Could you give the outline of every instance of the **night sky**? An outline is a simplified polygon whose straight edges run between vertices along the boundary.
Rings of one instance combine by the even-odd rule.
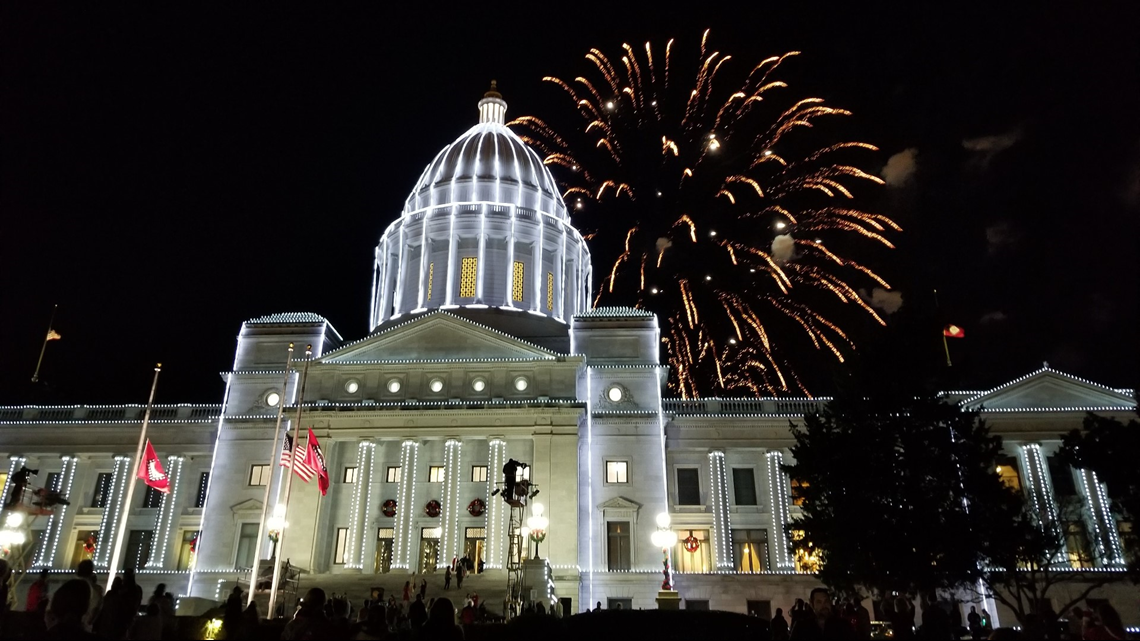
[[[327,317],[347,339],[361,338],[367,329],[374,246],[432,156],[476,121],[475,103],[495,77],[513,116],[565,108],[564,96],[541,76],[572,77],[589,71],[583,56],[592,45],[614,53],[622,42],[696,41],[711,26],[711,46],[749,63],[793,49],[804,51],[780,75],[795,88],[856,112],[844,127],[883,150],[862,168],[880,174],[891,157],[895,185],[878,190],[874,205],[904,226],[898,248],[875,263],[903,295],[903,305],[871,344],[882,350],[900,349],[935,365],[943,358],[939,327],[952,320],[966,328],[967,338],[953,342],[953,381],[962,388],[984,388],[1049,365],[1113,387],[1137,387],[1137,215],[1140,211],[1140,43],[1125,10],[1075,8],[1075,3],[963,13],[962,6],[862,9],[802,3],[702,13],[700,2],[669,16],[660,9],[595,13],[585,5],[559,5],[565,12],[547,15],[533,5],[468,4],[470,12],[454,12],[443,3],[420,15],[324,6],[301,12],[248,4],[212,12],[7,2],[0,11],[0,328],[0,402],[145,403],[154,361],[165,365],[157,399],[162,402],[220,402],[240,323],[276,311],[314,311]],[[60,340],[49,343],[39,386],[29,383],[53,306],[57,302]]]

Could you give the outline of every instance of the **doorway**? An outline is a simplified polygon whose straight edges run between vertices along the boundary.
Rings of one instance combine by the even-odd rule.
[[[377,534],[377,539],[374,572],[384,574],[390,572],[391,568],[394,533],[394,528],[379,528]]]
[[[465,529],[465,536],[464,555],[470,562],[469,572],[478,573],[482,571],[486,540],[486,527],[469,527]]]
[[[420,558],[419,573],[423,574],[434,573],[438,562],[439,552],[439,546],[441,535],[441,528],[437,527],[421,528]]]

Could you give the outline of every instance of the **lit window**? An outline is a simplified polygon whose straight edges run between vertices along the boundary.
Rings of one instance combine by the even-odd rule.
[[[616,403],[621,401],[623,397],[623,392],[621,388],[615,385],[610,387],[607,391],[607,398],[612,402]]]
[[[478,257],[465,257],[461,259],[460,290],[459,294],[461,298],[473,298],[476,294],[477,266]]]
[[[790,482],[791,490],[791,497],[793,505],[798,506],[802,506],[804,499],[804,490],[811,486],[808,482],[798,479],[793,478]]]
[[[399,466],[396,466],[387,468],[386,481],[389,483],[397,483],[400,481],[401,467]]]
[[[357,479],[357,474],[358,468],[354,466],[344,468],[343,482],[347,484],[352,484],[356,483]]]
[[[346,392],[350,394],[355,394],[359,389],[359,382],[355,380],[351,380],[346,383],[345,388]]]
[[[429,466],[429,482],[438,483],[444,482],[445,474],[445,468],[442,466]]]
[[[472,473],[471,482],[487,482],[488,468],[487,466],[472,466]]]
[[[430,381],[429,385],[429,389],[434,393],[438,393],[442,391],[444,386],[443,380],[439,378],[435,378]]]
[[[529,384],[527,378],[520,376],[515,379],[514,384],[516,390],[521,392],[526,390]]]
[[[554,276],[552,272],[547,272],[547,300],[546,302],[548,311],[552,311],[554,303]]]
[[[387,382],[387,389],[390,393],[394,394],[399,392],[402,387],[401,380],[393,378]]]
[[[1010,488],[1016,491],[1021,491],[1021,486],[1019,472],[1016,459],[1012,457],[1004,457],[999,459],[996,467],[996,471],[1004,483]]]
[[[732,541],[735,549],[736,571],[743,573],[758,573],[767,570],[768,552],[767,530],[763,529],[756,530],[732,530]]]
[[[336,533],[336,540],[333,564],[344,564],[347,548],[348,528],[337,528]]]
[[[524,302],[525,280],[525,267],[523,262],[519,261],[515,261],[513,265],[512,294],[512,300],[515,302]]]
[[[1065,548],[1072,568],[1082,568],[1093,567],[1093,556],[1086,526],[1083,521],[1064,521]]]
[[[263,465],[256,464],[251,466],[250,470],[249,481],[249,486],[264,486],[269,484],[272,472],[272,466],[267,464]]]
[[[279,393],[275,392],[269,392],[265,397],[265,404],[270,407],[276,407],[280,401],[281,397]]]
[[[606,483],[628,483],[628,463],[625,461],[606,461]]]
[[[471,382],[472,388],[475,392],[483,392],[486,388],[486,383],[485,379],[481,378],[476,378]]]
[[[429,265],[427,281],[426,296],[426,300],[430,301],[432,296],[433,280],[434,266],[434,262],[428,264]]]
[[[674,556],[676,569],[681,572],[710,572],[713,568],[711,558],[711,547],[708,530],[677,530],[678,539]]]
[[[818,550],[814,547],[811,541],[806,541],[804,530],[792,530],[792,537],[795,554],[794,562],[796,571],[806,573],[815,573],[819,571],[821,565],[818,554]]]

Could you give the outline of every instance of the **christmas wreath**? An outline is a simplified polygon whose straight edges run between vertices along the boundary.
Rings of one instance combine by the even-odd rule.
[[[89,554],[93,554],[96,549],[96,538],[94,535],[90,535],[85,539],[83,546],[85,553]]]
[[[691,534],[683,540],[685,550],[690,553],[695,553],[700,547],[700,541],[694,536]]]
[[[483,515],[486,506],[484,501],[482,499],[476,498],[469,503],[467,510],[472,516],[478,517]]]
[[[425,513],[430,517],[434,518],[439,516],[442,508],[441,503],[437,500],[432,499],[428,502],[425,507]]]
[[[382,504],[382,508],[381,510],[384,515],[385,516],[390,518],[395,516],[397,511],[397,504],[396,500],[392,499],[388,499]]]

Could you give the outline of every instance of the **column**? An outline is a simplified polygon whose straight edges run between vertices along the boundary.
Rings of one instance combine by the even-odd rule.
[[[723,451],[711,451],[709,455],[710,481],[709,485],[713,511],[713,539],[715,556],[714,563],[717,571],[733,571],[733,556],[728,495]]]
[[[13,455],[9,457],[10,462],[7,476],[3,487],[0,491],[0,504],[6,503],[8,494],[14,475],[27,461],[26,457]]]
[[[1110,511],[1110,501],[1105,487],[1092,470],[1081,469],[1077,471],[1080,481],[1080,490],[1088,510],[1088,520],[1092,527],[1092,532],[1096,547],[1097,556],[1103,566],[1116,567],[1125,567],[1124,556],[1115,520]]]
[[[49,516],[40,546],[38,555],[34,563],[34,567],[51,568],[54,562],[61,535],[64,530],[69,505],[58,505],[53,508],[53,513]],[[71,488],[74,480],[78,458],[71,456],[62,456],[63,466],[56,485],[47,489],[60,493],[65,498],[71,499]]]
[[[787,537],[786,527],[790,520],[789,495],[788,479],[783,467],[783,454],[779,451],[768,451],[767,456],[767,471],[772,522],[775,569],[781,571],[794,570],[795,564],[789,553],[789,543]]]
[[[545,298],[542,293],[546,281],[544,265],[542,259],[544,246],[545,227],[542,214],[536,214],[536,220],[538,228],[538,237],[535,243],[532,259],[533,265],[533,305],[527,307],[532,311],[545,314]]]
[[[130,478],[130,456],[116,456],[111,483],[111,492],[108,498],[99,530],[96,550],[94,554],[94,562],[98,568],[109,568],[115,536],[121,513],[124,508],[122,504],[126,489],[126,484]]]
[[[155,523],[154,534],[149,557],[145,565],[146,569],[163,569],[166,561],[166,552],[169,545],[174,515],[182,510],[179,502],[181,474],[184,457],[180,456],[168,456],[165,468],[168,475],[171,492],[163,494]]]
[[[374,454],[374,444],[369,441],[359,441],[356,457],[356,475],[353,487],[349,516],[349,531],[346,549],[345,569],[363,569],[363,548],[364,532],[367,520],[367,513],[370,500],[372,462]]]
[[[411,562],[415,540],[412,535],[415,512],[415,481],[418,477],[418,454],[419,444],[412,440],[405,440],[402,445],[401,454],[401,478],[397,501],[397,524],[395,534],[392,568],[414,568]]]
[[[462,511],[460,487],[462,464],[462,451],[461,442],[457,439],[452,438],[445,441],[445,474],[443,492],[443,505],[441,543],[441,552],[437,560],[437,568],[443,568],[450,565],[450,561],[453,556],[459,556],[460,540],[458,521]]]
[[[1025,444],[1018,447],[1021,468],[1024,472],[1026,491],[1029,495],[1035,513],[1043,525],[1053,528],[1059,531],[1061,526],[1054,494],[1042,451],[1039,444]],[[1063,562],[1066,557],[1066,550],[1062,547],[1052,560],[1057,563]]]
[[[503,523],[506,514],[505,503],[499,495],[492,496],[502,475],[502,469],[506,462],[506,442],[501,438],[491,438],[490,447],[487,486],[487,505],[485,526],[487,535],[485,568],[503,568],[505,561],[505,531]]]

